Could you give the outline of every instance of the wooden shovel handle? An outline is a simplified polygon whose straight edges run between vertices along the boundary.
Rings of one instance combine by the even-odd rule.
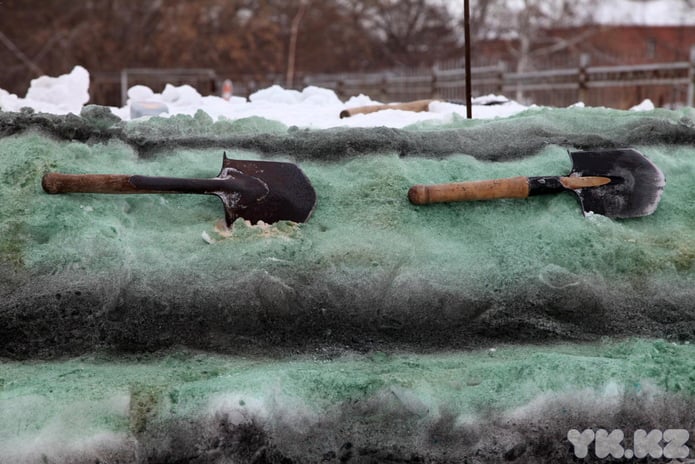
[[[512,178],[451,183],[432,185],[413,185],[408,192],[408,197],[411,203],[419,205],[442,202],[480,200],[504,198],[524,198],[529,196],[529,186],[527,177],[520,176]]]
[[[538,195],[556,193],[564,191],[596,187],[610,183],[611,179],[607,177],[591,176],[573,176],[559,177],[555,176],[537,177],[528,177],[520,176],[510,178],[429,185],[414,185],[409,189],[408,196],[411,203],[419,205],[442,202],[482,200],[506,198],[525,198],[532,195]]]
[[[45,192],[52,194],[69,193],[145,193],[138,189],[130,183],[131,176],[125,175],[86,174],[82,175],[54,173],[46,173],[42,179],[42,186]]]
[[[371,105],[347,109],[340,112],[340,119],[358,114],[366,114],[388,109],[392,109],[408,111],[420,112],[429,110],[429,104],[438,100],[427,99],[423,100],[419,100],[403,103],[375,105]]]

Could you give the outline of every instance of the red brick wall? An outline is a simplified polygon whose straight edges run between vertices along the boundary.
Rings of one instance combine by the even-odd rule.
[[[535,45],[535,50],[544,49],[558,42],[555,38],[561,38],[569,43],[569,47],[550,53],[538,53],[533,57],[531,66],[535,70],[570,68],[579,66],[580,56],[587,53],[590,57],[590,66],[611,66],[689,61],[691,47],[695,46],[695,26],[589,26],[581,28],[559,29],[546,32],[546,38]],[[658,106],[667,106],[685,102],[685,89],[668,86],[643,85],[639,86],[612,87],[604,89],[590,89],[584,103],[619,108],[628,108],[648,98]],[[512,50],[518,45],[513,41],[492,40],[474,43],[474,62],[488,64],[505,60],[510,71],[516,70],[516,58]],[[551,92],[545,91],[525,93],[530,102],[546,105],[560,106],[577,102],[576,92],[570,91]]]
[[[570,42],[577,37],[584,38],[566,48],[551,55],[543,54],[536,59],[536,68],[544,69],[541,64],[544,60],[552,63],[563,60],[578,65],[580,53],[589,53],[592,57],[592,64],[596,65],[653,63],[662,62],[685,61],[689,60],[690,48],[695,46],[695,26],[587,26],[582,28],[562,29],[549,31],[545,34],[550,37],[560,37]],[[486,63],[502,60],[510,63],[510,68],[514,68],[515,59],[510,50],[516,47],[516,41],[491,40],[474,43],[474,54],[477,60]],[[546,47],[552,43],[552,39],[546,39],[536,45],[536,48]]]

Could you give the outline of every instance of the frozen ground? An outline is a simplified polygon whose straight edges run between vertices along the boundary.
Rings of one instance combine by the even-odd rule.
[[[167,88],[160,95],[143,88],[130,89],[131,98],[165,102],[171,115],[130,120],[130,109],[84,107],[88,74],[77,68],[71,75],[35,82],[26,100],[0,92],[0,357],[0,462],[561,462],[574,460],[568,429],[623,429],[628,449],[635,429],[694,428],[695,418],[692,342],[695,338],[695,204],[691,198],[695,166],[695,110],[658,110],[646,103],[633,112],[598,108],[524,108],[512,102],[498,106],[476,106],[477,118],[469,122],[460,115],[461,107],[440,103],[424,114],[389,111],[340,120],[339,110],[371,102],[363,96],[342,104],[329,90],[312,88],[297,93],[274,88],[256,93],[251,102],[199,96],[189,88]],[[218,199],[163,196],[44,195],[39,180],[45,171],[210,177],[218,173],[223,149],[232,157],[293,160],[308,174],[320,198],[316,211],[307,224],[235,225],[230,235],[216,226],[222,211]],[[665,172],[668,186],[654,216],[624,221],[582,216],[570,195],[483,203],[414,207],[404,197],[410,184],[520,175],[554,175],[569,172],[567,150],[635,146]],[[601,462],[592,449],[588,461]]]

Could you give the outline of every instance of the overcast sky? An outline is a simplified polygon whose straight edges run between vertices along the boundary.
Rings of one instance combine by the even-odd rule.
[[[695,25],[695,1],[676,0],[605,0],[598,2],[596,14],[597,21],[604,24],[628,24],[651,25],[675,25],[684,24]],[[452,11],[459,13],[463,11],[464,0],[448,0],[451,4]]]

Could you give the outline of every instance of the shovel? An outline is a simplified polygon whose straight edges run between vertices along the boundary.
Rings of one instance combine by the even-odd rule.
[[[229,227],[239,217],[248,220],[255,225],[260,220],[268,224],[283,220],[298,222],[306,222],[315,208],[316,194],[309,180],[297,166],[291,163],[280,162],[228,159],[225,153],[223,157],[223,166],[218,176],[210,179],[199,179],[117,175],[105,175],[48,173],[43,176],[42,185],[44,191],[51,194],[64,193],[104,193],[108,194],[141,193],[187,193],[216,195],[221,199],[225,210],[226,223]]]
[[[661,170],[643,155],[634,149],[616,149],[612,150],[570,152],[573,167],[568,176],[530,177],[516,177],[503,179],[462,182],[434,185],[416,185],[410,188],[408,196],[412,204],[423,205],[432,203],[507,198],[524,198],[534,195],[547,194],[568,191],[574,193],[578,199],[584,214],[594,213],[613,218],[629,218],[649,215],[654,212],[660,200],[666,180]]]

